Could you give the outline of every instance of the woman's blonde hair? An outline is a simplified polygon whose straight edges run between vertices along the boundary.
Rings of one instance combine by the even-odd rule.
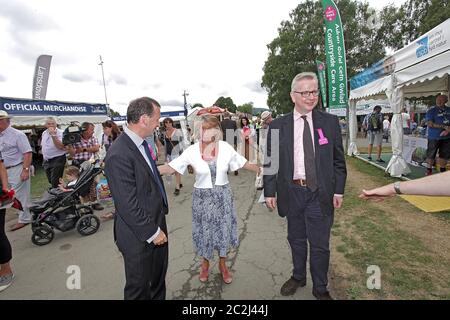
[[[195,125],[197,125],[199,130],[197,130],[197,136],[196,138],[200,140],[203,125],[206,124],[208,128],[209,129],[214,128],[218,129],[218,132],[215,138],[216,141],[222,140],[222,130],[219,119],[217,117],[209,115],[204,115],[206,116],[202,116],[200,121]]]

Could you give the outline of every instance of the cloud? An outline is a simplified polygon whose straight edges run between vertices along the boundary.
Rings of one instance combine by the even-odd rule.
[[[34,12],[28,7],[17,1],[0,0],[0,16],[9,22],[8,30],[11,34],[12,42],[9,50],[24,61],[30,63],[35,62],[38,55],[45,51],[43,46],[34,42],[36,38],[35,33],[49,30],[58,29],[58,27],[54,21],[49,17],[41,13]]]
[[[160,83],[151,84],[147,84],[142,86],[142,89],[146,91],[149,90],[156,90],[162,87],[162,83],[158,82]]]
[[[6,82],[6,77],[4,77],[4,76],[0,74],[0,82]]]
[[[93,80],[91,76],[86,74],[76,73],[67,73],[63,75],[62,74],[62,78],[72,82],[82,83],[85,82],[89,82]]]
[[[209,85],[204,83],[199,83],[198,86],[203,89],[208,89],[206,90],[213,88]]]
[[[177,100],[162,100],[158,101],[161,105],[162,106],[182,106],[185,104],[181,101]]]
[[[255,82],[250,82],[245,84],[244,86],[253,92],[260,93],[265,93],[264,87],[263,89],[261,86],[261,85],[260,81],[253,81]]]
[[[229,95],[228,91],[223,91],[217,94],[217,98],[218,98],[222,96],[226,98],[227,97],[229,97]]]
[[[127,81],[126,78],[118,74],[111,74],[108,80],[108,84],[110,82],[115,83],[119,85],[127,85]]]

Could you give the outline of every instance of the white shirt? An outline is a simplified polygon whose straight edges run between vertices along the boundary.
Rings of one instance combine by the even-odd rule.
[[[144,140],[142,138],[125,126],[123,128],[125,134],[127,134],[139,150],[142,155],[146,161],[151,171],[153,172],[153,170],[151,166],[150,161],[147,156],[145,152],[144,146],[142,144]],[[147,240],[148,243],[152,243],[154,239],[158,236],[161,230],[159,226],[155,234]]]
[[[410,119],[410,115],[407,113],[401,113],[402,123],[403,128],[409,128],[408,123],[408,122]]]
[[[47,129],[42,133],[41,144],[42,148],[42,152],[44,160],[48,160],[57,157],[61,156],[66,154],[66,151],[58,148],[55,144]],[[63,130],[57,128],[56,131],[57,140],[62,141],[63,135]]]
[[[294,170],[293,179],[306,179],[304,157],[303,136],[304,126],[304,121],[301,117],[302,115],[294,108],[293,118],[294,116]],[[312,115],[312,111],[306,113],[306,121],[308,122],[310,129],[313,147],[314,152],[314,132]]]
[[[388,119],[385,119],[383,122],[383,128],[384,130],[388,130],[390,127],[390,123]]]
[[[194,187],[197,188],[206,189],[213,188],[210,169],[207,162],[203,160],[200,148],[200,143],[198,142],[186,149],[180,156],[169,163],[169,166],[181,174],[183,174],[189,164],[194,168],[196,174]],[[229,183],[228,178],[228,171],[235,171],[243,167],[247,161],[246,158],[240,155],[225,141],[219,141],[218,145],[219,145],[216,163],[216,176],[215,185],[225,185]]]
[[[18,165],[23,162],[24,156],[25,153],[32,152],[31,146],[26,135],[22,131],[15,129],[10,126],[0,133],[0,151],[2,155],[5,167],[9,167],[13,166]]]

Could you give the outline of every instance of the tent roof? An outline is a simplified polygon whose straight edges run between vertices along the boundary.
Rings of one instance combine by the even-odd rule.
[[[388,74],[384,76],[355,89],[351,90],[349,100],[357,100],[368,97],[375,98],[380,98],[385,97],[385,92],[391,85],[394,80],[397,87],[403,87],[404,97],[417,97],[433,95],[448,90],[448,76],[450,73],[450,19],[447,20],[403,48],[395,52],[392,56],[385,59],[386,60],[396,61],[391,65],[395,66],[394,76],[395,80]],[[372,67],[374,73],[372,75],[370,70],[365,70],[353,78],[361,77],[362,81],[377,77],[376,73],[381,71]],[[380,63],[375,64],[379,67]]]

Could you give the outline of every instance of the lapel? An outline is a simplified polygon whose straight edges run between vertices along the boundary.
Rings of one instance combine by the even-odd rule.
[[[287,144],[287,148],[288,158],[289,162],[287,168],[294,168],[294,151],[293,153],[294,147],[294,122],[293,111],[286,116],[285,125],[287,132],[287,138],[288,140],[286,146]],[[279,139],[282,139],[281,135]]]
[[[146,170],[153,180],[155,184],[157,183],[155,180],[155,176],[152,172],[146,160],[141,153],[135,144],[131,139],[125,132],[123,135],[126,139],[126,144],[130,151],[133,156],[133,158],[138,159],[137,163],[138,163]]]

